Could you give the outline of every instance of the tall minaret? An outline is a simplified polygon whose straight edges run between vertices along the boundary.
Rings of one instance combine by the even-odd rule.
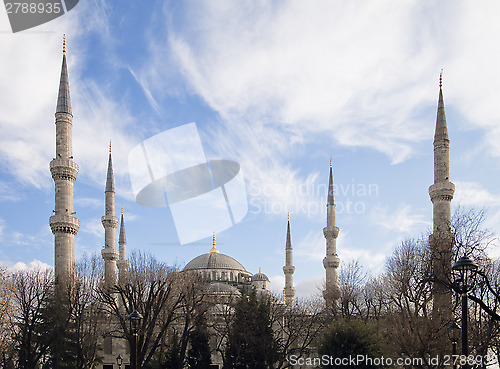
[[[126,244],[127,246],[124,223],[123,206],[121,212],[121,217],[119,237],[119,242],[118,240],[119,248],[119,259],[117,265],[119,270],[118,275],[118,281],[119,285],[124,285],[126,278],[127,273],[128,263],[126,252]]]
[[[433,290],[434,306],[433,310],[434,314],[439,313],[448,314],[451,310],[451,296],[443,282],[445,283],[450,280],[451,253],[454,237],[451,231],[451,213],[450,209],[455,187],[449,180],[449,141],[442,89],[442,74],[441,72],[439,84],[439,97],[434,142],[434,183],[429,189],[429,193],[433,206],[433,232],[429,237],[429,242],[433,256],[433,262],[434,276],[436,279]]]
[[[337,299],[338,295],[337,276],[337,269],[339,266],[339,259],[336,252],[336,240],[340,229],[335,224],[335,211],[334,192],[332,166],[332,160],[330,160],[330,165],[329,184],[327,204],[327,225],[323,230],[324,236],[326,240],[326,256],[323,260],[323,264],[326,271],[326,281],[325,290],[322,294],[327,302],[332,302]]]
[[[293,276],[295,269],[293,265],[292,254],[292,249],[290,229],[290,219],[288,214],[288,220],[286,242],[286,265],[282,268],[285,275],[285,287],[283,291],[283,295],[285,304],[289,306],[293,305],[293,299],[295,294],[295,290],[293,286]]]
[[[72,117],[66,57],[66,42],[63,38],[63,55],[58,98],[55,116],[56,134],[56,156],[50,163],[50,170],[55,186],[55,204],[54,215],[49,218],[49,222],[54,238],[55,259],[54,264],[56,283],[63,285],[71,282],[74,276],[75,259],[74,246],[74,240],[79,228],[79,221],[74,215],[74,185],[78,172],[78,165],[73,161],[72,146]]]
[[[102,224],[105,230],[105,245],[101,253],[105,263],[105,286],[110,287],[116,284],[116,262],[118,258],[118,252],[116,249],[116,229],[118,225],[118,219],[115,215],[115,196],[111,149],[111,144],[110,142],[107,176],[105,191],[105,215],[101,218]]]

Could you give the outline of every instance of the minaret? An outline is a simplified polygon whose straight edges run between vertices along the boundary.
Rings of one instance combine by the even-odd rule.
[[[118,281],[119,285],[124,285],[126,280],[127,271],[129,263],[128,262],[126,252],[126,244],[127,246],[126,240],[123,211],[123,207],[122,205],[121,213],[121,217],[119,237],[119,242],[118,240],[119,248],[119,259],[117,265],[119,270],[118,275]]]
[[[330,160],[330,165],[329,184],[327,204],[327,225],[323,230],[324,236],[326,240],[326,256],[323,260],[323,264],[326,271],[326,281],[325,290],[322,294],[327,302],[332,302],[338,298],[337,273],[337,269],[339,266],[339,259],[336,252],[336,240],[340,229],[335,224],[335,212],[334,191],[332,165],[332,160]]]
[[[111,149],[111,144],[110,142],[107,176],[105,191],[105,215],[101,218],[102,224],[105,230],[105,245],[101,253],[105,263],[105,284],[107,287],[111,287],[116,284],[116,262],[118,258],[118,253],[116,249],[116,229],[118,225],[118,219],[115,215],[115,196]]]
[[[292,254],[292,249],[290,229],[290,219],[288,214],[287,236],[286,239],[286,265],[282,268],[285,275],[285,287],[283,291],[283,295],[285,304],[289,306],[293,305],[293,299],[295,294],[295,290],[293,286],[293,276],[295,269],[293,265]]]
[[[451,231],[451,211],[450,209],[455,187],[449,180],[449,142],[442,87],[442,74],[441,72],[439,84],[439,97],[434,142],[434,183],[429,189],[429,193],[433,206],[433,232],[429,237],[429,242],[433,258],[433,262],[434,276],[437,280],[434,284],[433,293],[434,302],[433,309],[434,314],[444,314],[449,315],[451,311],[451,297],[444,283],[450,280],[451,253],[454,237]]]
[[[66,58],[66,42],[63,38],[63,55],[59,89],[55,118],[56,132],[56,156],[50,163],[50,170],[55,186],[55,204],[54,215],[49,218],[49,222],[54,238],[55,259],[54,264],[56,283],[63,285],[69,283],[73,280],[75,263],[74,240],[79,228],[79,221],[74,215],[74,185],[78,172],[78,165],[73,161],[72,146],[72,115]]]

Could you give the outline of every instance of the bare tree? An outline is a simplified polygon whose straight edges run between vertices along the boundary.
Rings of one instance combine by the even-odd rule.
[[[276,297],[271,307],[271,314],[273,322],[274,338],[278,348],[279,358],[276,368],[289,367],[288,358],[294,354],[297,358],[306,357],[314,353],[314,348],[315,342],[318,336],[323,333],[330,321],[330,316],[325,314],[324,297],[317,296],[310,299],[296,299],[291,307],[279,302]]]
[[[6,367],[8,363],[12,363],[14,352],[14,343],[12,339],[13,329],[12,331],[14,312],[14,301],[13,299],[15,290],[14,289],[12,277],[5,269],[0,268],[0,341],[1,363],[2,367]]]
[[[44,310],[53,291],[53,273],[49,270],[36,269],[25,272],[20,272],[13,274],[12,279],[14,289],[13,300],[15,308],[12,330],[17,352],[17,359],[19,367],[28,369],[36,368],[43,357],[48,354],[49,348],[55,338],[54,336],[42,328],[44,324]]]
[[[136,309],[142,316],[138,332],[136,350],[131,350],[131,361],[135,361],[137,352],[138,369],[147,366],[153,359],[159,350],[166,342],[166,336],[170,329],[181,330],[182,334],[188,334],[192,325],[192,321],[198,312],[204,309],[196,304],[203,300],[203,295],[199,290],[202,286],[197,276],[178,272],[158,261],[153,256],[137,253],[130,256],[129,260],[130,264],[128,269],[126,282],[122,285],[116,285],[111,290],[103,287],[99,288],[99,296],[105,316],[109,317],[112,327],[108,333],[112,336],[126,339],[133,348],[136,339],[131,331],[128,316]]]

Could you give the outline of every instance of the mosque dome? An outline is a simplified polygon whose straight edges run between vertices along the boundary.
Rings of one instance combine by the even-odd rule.
[[[259,281],[265,281],[269,282],[270,281],[268,277],[259,270],[259,273],[256,274],[252,276],[252,282]]]
[[[203,254],[197,257],[192,260],[185,266],[184,270],[211,269],[228,269],[240,271],[247,272],[245,268],[237,261],[231,257],[227,255],[213,252],[208,252],[210,253]]]
[[[219,253],[218,249],[215,246],[215,234],[214,237],[213,246],[209,253],[203,254],[191,260],[184,268],[184,270],[214,269],[227,269],[231,270],[244,272],[245,274],[250,275],[242,265],[238,261],[231,257],[227,255]]]

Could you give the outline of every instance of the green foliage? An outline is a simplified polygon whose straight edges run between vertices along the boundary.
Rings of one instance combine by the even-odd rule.
[[[330,329],[319,343],[319,352],[320,356],[327,355],[332,358],[345,358],[354,357],[360,355],[371,359],[382,358],[384,355],[384,345],[381,340],[377,335],[376,327],[369,322],[365,322],[359,319],[348,319],[335,321]],[[327,365],[322,368],[354,368],[361,369],[384,368],[384,366],[377,366],[367,361],[354,366],[346,365]]]
[[[177,334],[175,331],[173,335],[172,341],[167,352],[165,360],[162,367],[168,369],[182,369],[182,363],[179,357],[180,351],[179,339]]]
[[[205,319],[200,319],[196,324],[195,328],[190,334],[189,340],[190,344],[190,348],[188,351],[187,362],[189,369],[210,369],[211,361],[211,354],[209,342],[209,336],[208,332],[206,328],[206,323]]]
[[[56,288],[56,293],[52,293],[42,311],[43,322],[40,327],[43,335],[53,337],[52,341],[49,347],[49,354],[48,365],[54,369],[77,368],[78,340],[76,334],[76,328],[72,318],[71,304],[64,293],[59,293]]]
[[[263,369],[272,368],[278,357],[278,351],[276,342],[274,340],[270,314],[271,302],[267,297],[262,295],[258,298],[253,289],[247,297],[246,291],[243,291],[243,296],[236,304],[232,322],[230,328],[227,342],[224,369]]]

